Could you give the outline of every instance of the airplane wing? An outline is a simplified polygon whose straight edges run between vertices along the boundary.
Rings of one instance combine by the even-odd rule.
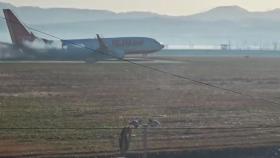
[[[96,51],[100,53],[103,53],[101,54],[107,56],[107,58],[123,59],[125,55],[125,52],[122,50],[116,48],[110,47],[109,48],[105,41],[101,38],[99,34],[97,34],[97,39],[99,44],[99,48]]]
[[[101,51],[108,51],[109,49],[105,42],[104,41],[100,36],[101,35],[97,34],[97,38],[99,45],[99,46],[98,50]]]

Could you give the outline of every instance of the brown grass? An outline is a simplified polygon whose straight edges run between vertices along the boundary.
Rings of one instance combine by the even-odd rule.
[[[117,64],[6,64],[0,64],[0,128],[55,128],[124,127],[130,119],[137,117],[145,119],[153,117],[161,121],[163,127],[237,127],[272,125],[280,125],[280,110],[279,105],[274,105],[263,101],[228,93],[217,89],[197,85],[193,83],[124,63]],[[260,58],[192,58],[187,60],[181,59],[184,63],[164,64],[149,64],[149,65],[175,73],[189,76],[195,79],[227,88],[236,89],[248,94],[275,100],[280,102],[280,59]],[[118,130],[10,130],[0,130],[0,155],[6,155],[34,153],[89,152],[98,153],[106,151],[118,151]],[[271,145],[276,144],[275,140],[279,140],[279,128],[251,130],[246,129],[234,130],[181,130],[149,131],[149,147],[153,149],[182,147],[187,148],[233,146],[248,145],[246,146],[267,144]],[[131,150],[138,150],[142,148],[141,137],[141,131],[134,131],[134,135]]]

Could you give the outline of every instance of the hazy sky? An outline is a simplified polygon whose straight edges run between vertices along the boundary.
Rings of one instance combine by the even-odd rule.
[[[264,11],[273,9],[280,8],[280,0],[0,0],[0,1],[4,2],[8,2],[18,6],[27,5],[37,6],[44,7],[71,7],[80,8],[99,9],[103,9],[110,10],[118,12],[133,11],[150,11],[163,14],[176,15],[186,15],[195,13],[207,10],[217,6],[232,5],[238,5],[242,7],[251,11]]]

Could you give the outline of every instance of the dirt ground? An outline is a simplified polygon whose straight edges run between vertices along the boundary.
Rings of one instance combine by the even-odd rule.
[[[0,156],[9,156],[85,153],[100,154],[118,152],[118,141],[120,129],[102,129],[113,127],[123,127],[127,125],[128,121],[134,118],[141,118],[145,120],[152,118],[159,120],[163,129],[148,129],[148,147],[150,151],[173,150],[222,149],[226,148],[270,146],[279,145],[280,141],[280,105],[267,102],[263,100],[230,93],[217,89],[199,85],[188,81],[126,63],[102,63],[92,64],[70,63],[0,63]],[[157,63],[146,63],[146,65],[185,76],[222,87],[240,91],[247,94],[257,97],[280,102],[280,58],[265,58],[213,57],[211,58],[175,58],[171,59],[181,62]],[[142,129],[133,130],[130,152],[142,151]]]

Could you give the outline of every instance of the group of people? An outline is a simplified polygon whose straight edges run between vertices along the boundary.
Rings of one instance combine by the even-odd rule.
[[[131,139],[132,131],[133,127],[135,129],[143,127],[148,128],[148,127],[153,128],[159,128],[161,124],[160,123],[158,120],[150,119],[149,118],[147,123],[146,123],[141,119],[137,119],[139,118],[135,119],[134,119],[129,122],[128,126],[123,128],[120,134],[119,143],[120,151],[121,155],[126,155],[124,154],[128,151]]]
[[[161,126],[159,125],[161,125],[159,121],[154,119],[148,119],[148,123],[147,121],[146,125],[142,119],[137,119],[139,118],[135,119],[134,119],[129,122],[129,126],[135,128],[139,128],[144,126],[148,127],[157,128]]]

